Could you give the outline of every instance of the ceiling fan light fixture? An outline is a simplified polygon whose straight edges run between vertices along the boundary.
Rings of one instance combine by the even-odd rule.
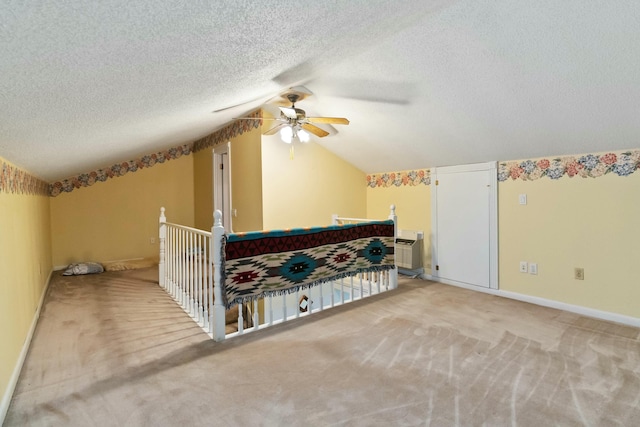
[[[283,142],[290,144],[292,143],[294,138],[294,134],[293,130],[291,126],[284,126],[280,131],[280,136]]]
[[[310,137],[309,133],[304,130],[299,128],[296,126],[285,126],[280,131],[280,136],[283,142],[290,144],[295,141],[299,142],[306,143],[310,141]]]
[[[310,141],[310,137],[309,133],[302,129],[300,129],[299,131],[298,129],[297,135],[301,143],[306,143]]]

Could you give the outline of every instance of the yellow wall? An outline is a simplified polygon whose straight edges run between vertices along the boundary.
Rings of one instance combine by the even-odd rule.
[[[398,218],[398,229],[424,231],[423,264],[426,274],[431,274],[431,199],[430,186],[426,185],[411,186],[367,187],[367,208],[366,217],[373,219],[386,219],[389,214],[389,206],[392,204],[396,205],[396,214]]]
[[[620,177],[612,173],[598,178],[564,177],[557,180],[543,178],[533,181],[509,180],[499,184],[499,277],[501,289],[640,318],[640,277],[635,269],[640,253],[640,228],[637,223],[640,216],[640,172],[626,177]],[[538,275],[519,273],[519,261],[538,263]],[[574,267],[584,267],[584,281],[574,280]],[[519,205],[518,194],[527,194],[527,205]]]
[[[639,253],[640,227],[636,226],[640,213],[640,172],[622,178],[612,173],[596,178],[564,177],[556,181],[545,177],[531,181],[509,180],[499,184],[499,287],[503,290],[617,314],[640,318],[640,289],[637,285],[639,275],[632,269]],[[411,186],[391,186],[367,188],[367,218],[382,218],[387,216],[389,204],[396,204],[400,229],[425,230],[424,262],[426,274],[430,274],[431,252],[431,224],[430,187],[425,185]],[[538,275],[519,273],[519,261],[538,263]],[[574,280],[574,267],[584,268],[585,281]],[[527,194],[528,205],[519,205],[518,194]]]
[[[193,153],[194,173],[194,227],[203,230],[210,230],[213,224],[213,182],[212,173],[213,157],[213,148],[207,148]]]
[[[93,261],[102,262],[116,260],[158,256],[158,219],[161,207],[166,207],[167,221],[190,226],[194,226],[194,212],[193,157],[188,155],[147,168],[67,193],[51,198],[51,222],[53,257],[53,265],[59,267],[74,262]],[[156,238],[154,245],[149,242],[151,238]]]
[[[50,199],[44,196],[8,194],[0,192],[0,393],[4,395],[28,333],[52,267],[51,257],[50,216]]]
[[[231,139],[230,157],[231,161],[232,208],[238,214],[232,218],[233,232],[259,230],[263,229],[263,195],[262,191],[263,185],[263,164],[261,146],[261,129],[257,128]]]
[[[294,159],[290,160],[290,145],[283,143],[277,135],[263,137],[262,147],[263,163],[262,161],[264,221],[264,228],[269,229],[327,225],[331,223],[331,217],[335,212],[341,216],[364,218],[366,214],[366,187],[365,174],[316,143],[294,143]]]

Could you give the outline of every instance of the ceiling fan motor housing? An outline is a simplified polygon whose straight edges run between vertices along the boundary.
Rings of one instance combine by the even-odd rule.
[[[303,120],[306,118],[306,114],[304,110],[298,108],[294,108],[295,111],[297,116],[297,120]]]
[[[290,93],[286,95],[286,98],[293,104],[295,104],[297,101],[302,99],[302,97],[297,93]]]

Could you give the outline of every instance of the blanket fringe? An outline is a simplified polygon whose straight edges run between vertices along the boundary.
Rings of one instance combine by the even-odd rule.
[[[325,283],[331,282],[345,278],[357,276],[358,274],[382,272],[395,269],[395,265],[384,265],[380,266],[374,266],[341,273],[335,275],[284,289],[262,291],[261,293],[237,298],[231,301],[224,301],[227,310],[240,303],[244,304],[253,303],[253,301],[269,297],[286,295],[321,285]],[[224,276],[224,268],[222,274],[223,298],[226,298],[226,293]],[[222,256],[224,257],[224,250]]]

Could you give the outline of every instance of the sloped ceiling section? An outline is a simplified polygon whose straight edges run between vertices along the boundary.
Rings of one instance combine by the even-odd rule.
[[[0,5],[0,157],[50,182],[200,139],[256,108],[288,87],[303,84],[315,94],[297,104],[309,114],[348,117],[352,124],[338,127],[338,134],[316,141],[367,173],[480,162],[638,148],[640,95],[640,1],[599,2],[540,0],[427,1],[423,0],[318,2],[309,0],[287,1],[179,2],[163,0],[45,1],[38,2],[4,1]]]

